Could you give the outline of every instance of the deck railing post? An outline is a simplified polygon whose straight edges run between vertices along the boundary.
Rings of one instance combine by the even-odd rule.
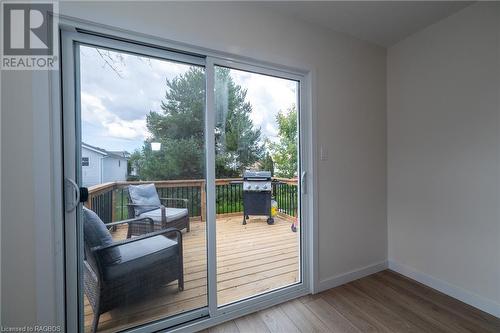
[[[112,208],[111,217],[111,222],[115,222],[116,220],[116,197],[115,193],[116,189],[115,186],[113,186],[111,192],[111,204]]]
[[[88,199],[85,203],[84,201],[84,206],[87,208],[91,210],[92,208],[92,197],[93,197],[90,193]]]
[[[206,181],[204,180],[200,183],[201,199],[201,221],[206,221]]]

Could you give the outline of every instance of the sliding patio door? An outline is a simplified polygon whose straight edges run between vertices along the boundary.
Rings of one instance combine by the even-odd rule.
[[[113,332],[167,319],[173,325],[208,315],[206,218],[205,93],[205,74],[204,59],[88,35],[65,39],[64,67],[66,96],[73,95],[74,104],[67,103],[64,111],[65,127],[66,176],[69,187],[74,179],[78,187],[88,188],[88,197],[82,206],[68,207],[68,214],[73,214],[75,223],[68,223],[75,234],[73,257],[77,263],[78,290],[72,291],[79,305],[81,331]],[[167,231],[174,227],[178,231]]]
[[[209,320],[223,320],[228,313],[244,313],[307,293],[308,287],[304,224],[305,171],[307,165],[301,148],[304,135],[299,124],[302,120],[301,75],[210,56],[199,56],[192,52],[176,52],[170,47],[82,31],[63,31],[62,36],[62,98],[63,168],[65,195],[65,247],[67,322],[68,331],[91,332],[111,332],[127,330],[149,332]]]
[[[301,265],[299,209],[300,205],[298,177],[299,173],[298,117],[299,81],[251,71],[244,66],[235,69],[234,64],[214,66],[215,142],[216,202],[217,303],[219,307],[234,303],[297,284],[301,281]]]

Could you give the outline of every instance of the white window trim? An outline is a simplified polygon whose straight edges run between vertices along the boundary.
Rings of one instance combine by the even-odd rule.
[[[177,332],[200,330],[237,317],[316,291],[319,283],[318,274],[317,190],[316,139],[316,115],[313,109],[315,102],[312,97],[314,70],[307,64],[289,66],[281,65],[185,44],[78,19],[62,16],[60,20],[60,29],[64,31],[63,38],[77,38],[79,29],[151,45],[152,53],[156,47],[165,49],[160,51],[161,57],[165,57],[167,49],[206,56],[204,64],[207,71],[207,78],[214,75],[209,73],[214,64],[300,81],[300,111],[302,170],[307,171],[307,188],[302,198],[302,205],[306,208],[308,225],[303,228],[302,234],[304,247],[302,254],[303,270],[301,286],[287,287],[219,308],[217,308],[216,300],[209,300],[208,308],[210,317],[187,323],[173,330]],[[71,262],[65,259],[64,238],[75,237],[76,229],[66,229],[66,236],[63,231],[64,217],[62,183],[62,150],[55,149],[53,163],[57,166],[54,179],[54,207],[56,220],[61,222],[55,224],[55,235],[57,239],[56,260],[57,286],[62,286],[57,291],[57,316],[68,331],[74,331],[78,326],[78,319],[75,315],[76,293],[74,281],[76,280],[75,269],[66,271]],[[61,94],[65,78],[60,79],[58,71],[54,71],[50,79],[51,93],[51,107],[53,111],[53,147],[62,147],[61,106]],[[215,229],[214,225],[208,228],[208,242],[213,245],[208,248],[214,252],[209,254],[209,285],[212,295],[216,295],[215,268]],[[167,319],[154,322],[147,325],[131,329],[130,332],[146,332],[164,329],[167,322],[171,325],[172,321]],[[207,128],[213,127],[215,120],[215,113],[207,111]],[[180,320],[199,318],[199,314],[187,312]],[[215,207],[207,207],[207,214],[213,215],[211,221],[215,224]],[[215,175],[207,174],[207,186],[215,183]],[[207,84],[207,108],[211,105],[208,100],[213,89]],[[77,255],[74,249],[69,249],[69,257]],[[73,138],[65,138],[67,144],[75,143]],[[207,146],[215,140],[207,135]],[[74,100],[74,96],[64,96],[65,100]],[[214,160],[213,156],[207,156],[207,161]],[[36,305],[43,308],[43,300]],[[125,46],[129,43],[116,42]],[[62,54],[71,50],[65,49]],[[168,58],[177,54],[169,54]],[[73,60],[68,66],[73,66]],[[207,163],[207,170],[211,169]]]

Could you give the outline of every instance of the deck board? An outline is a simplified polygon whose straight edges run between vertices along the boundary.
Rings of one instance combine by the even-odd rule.
[[[262,218],[252,218],[246,225],[242,225],[242,215],[238,216],[218,216],[217,221],[217,249],[218,303],[224,304],[297,282],[299,278],[299,234],[290,231],[290,221],[277,217],[274,225],[267,225],[266,220]],[[183,232],[183,240],[185,283],[185,290],[178,293],[176,282],[172,283],[158,290],[154,297],[101,315],[98,332],[111,332],[162,318],[189,310],[205,306],[207,302],[206,289],[206,244],[205,223],[200,221],[192,221],[190,233]],[[85,300],[85,331],[89,333],[93,314],[90,305]],[[112,234],[115,240],[126,238],[127,227],[120,227]]]

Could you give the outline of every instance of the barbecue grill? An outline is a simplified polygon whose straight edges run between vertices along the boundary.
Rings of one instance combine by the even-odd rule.
[[[272,191],[271,180],[272,182],[271,172],[267,171],[245,171],[243,175],[243,212],[244,210],[243,224],[245,224],[250,215],[263,215],[268,217],[267,222],[269,224],[273,224],[274,220],[271,215],[271,201]]]

